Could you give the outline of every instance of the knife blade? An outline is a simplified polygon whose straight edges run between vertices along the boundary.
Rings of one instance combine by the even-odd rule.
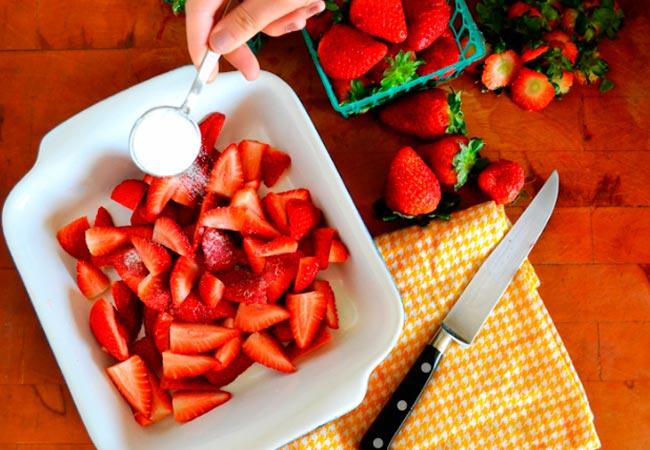
[[[440,362],[444,353],[450,344],[455,341],[463,347],[470,345],[478,334],[485,321],[507,288],[512,279],[538,239],[551,216],[557,199],[559,188],[559,176],[557,171],[553,171],[533,200],[523,213],[485,260],[445,318],[430,344],[427,345],[361,440],[360,446],[361,450],[387,449],[420,396]]]

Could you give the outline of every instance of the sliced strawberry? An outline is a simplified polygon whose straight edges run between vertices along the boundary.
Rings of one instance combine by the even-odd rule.
[[[244,211],[244,219],[240,232],[245,236],[253,236],[266,239],[272,239],[281,235],[270,223],[247,208]]]
[[[287,307],[291,315],[290,319],[290,323],[296,343],[300,348],[304,348],[308,346],[313,339],[325,314],[327,307],[327,300],[322,293],[314,291],[298,294],[287,295],[286,300]]]
[[[146,336],[154,336],[155,323],[160,313],[160,312],[152,309],[145,306],[143,310],[143,323]]]
[[[134,417],[139,424],[143,426],[147,426],[160,421],[166,417],[172,414],[172,403],[169,395],[161,386],[156,376],[148,370],[148,375],[152,393],[152,406],[150,416],[146,416],[140,412],[135,412]]]
[[[305,348],[299,348],[294,341],[286,348],[287,355],[292,363],[293,363],[300,358],[306,354],[311,352],[323,346],[328,343],[332,340],[332,336],[326,327],[321,327],[312,341],[309,346]]]
[[[173,316],[167,312],[162,312],[157,317],[154,323],[153,334],[153,338],[157,349],[161,353],[170,349],[170,328],[174,320]]]
[[[174,221],[165,217],[156,219],[153,230],[153,240],[163,245],[178,254],[184,256],[190,256],[192,253],[192,248],[187,236],[179,225]]]
[[[178,186],[178,179],[175,177],[155,177],[148,189],[145,206],[145,217],[151,221],[155,220],[161,213],[167,204],[171,199]]]
[[[160,383],[161,388],[174,391],[186,391],[190,390],[197,391],[214,391],[216,387],[202,377],[178,379],[178,380],[162,377]]]
[[[265,257],[257,256],[258,250],[263,246],[263,242],[259,241],[256,239],[250,237],[246,237],[243,241],[243,247],[250,267],[253,272],[258,275],[263,273],[265,267],[266,261]]]
[[[243,167],[244,181],[247,182],[261,180],[262,176],[262,159],[265,152],[268,147],[268,144],[250,140],[244,140],[239,143],[238,148]]]
[[[206,391],[187,391],[175,392],[172,397],[172,401],[175,421],[182,423],[188,422],[200,416],[226,402],[231,398],[231,394],[224,391],[217,390],[212,392]]]
[[[114,223],[112,217],[106,208],[100,206],[97,211],[94,222],[94,227],[113,227]]]
[[[135,210],[143,199],[149,187],[148,184],[140,180],[128,179],[123,181],[114,188],[111,194],[111,199],[131,210]]]
[[[310,286],[316,277],[320,269],[317,259],[314,257],[302,257],[299,261],[298,268],[294,284],[294,292],[301,292]]]
[[[231,303],[222,299],[214,308],[210,308],[203,303],[193,291],[180,306],[173,308],[172,313],[176,319],[184,322],[197,323],[212,323],[214,320],[226,317],[234,317],[236,313],[236,307]]]
[[[319,223],[322,215],[320,209],[316,208],[309,200],[289,199],[286,204],[286,209],[290,233],[291,236],[297,240],[301,239],[311,232]]]
[[[225,149],[219,157],[211,170],[207,186],[208,191],[216,193],[225,197],[232,197],[235,192],[243,187],[244,181],[244,175],[242,165],[236,145],[232,144]]]
[[[197,223],[195,224],[195,228],[192,234],[192,246],[193,250],[197,249],[201,242],[201,239],[204,231],[204,227],[199,223],[206,212],[217,207],[219,199],[217,194],[207,192],[204,196],[199,210]]]
[[[252,241],[252,248],[256,256],[261,257],[267,257],[296,252],[298,248],[298,242],[293,238],[285,236],[280,236],[266,243],[255,240]],[[251,238],[245,238],[246,240]]]
[[[288,320],[276,324],[272,328],[272,333],[279,341],[284,343],[292,341],[294,339],[292,330]]]
[[[314,255],[317,259],[321,270],[327,269],[329,262],[329,256],[331,249],[333,240],[336,233],[336,230],[332,228],[319,228],[313,232],[314,248]]]
[[[481,77],[481,81],[487,89],[492,90],[509,86],[515,78],[521,65],[520,57],[512,50],[507,50],[501,53],[494,53],[485,59],[483,72]]]
[[[327,302],[325,317],[325,323],[329,328],[338,329],[339,325],[338,311],[337,311],[335,295],[328,281],[324,280],[316,280],[314,283],[314,290],[324,295]]]
[[[148,174],[144,174],[142,180],[142,181],[148,185],[150,185],[155,177],[152,175]]]
[[[208,272],[205,272],[201,277],[199,283],[199,294],[204,304],[210,308],[214,308],[222,298],[225,287],[221,280]]]
[[[200,267],[196,262],[186,257],[182,256],[178,258],[170,276],[170,286],[173,303],[176,306],[180,305],[190,293],[197,279],[200,275]]]
[[[198,204],[199,200],[203,197],[209,174],[209,156],[200,154],[189,168],[177,176],[177,187],[172,197],[175,202],[185,206],[193,208]]]
[[[233,362],[240,352],[243,343],[243,339],[241,335],[237,335],[237,336],[231,339],[219,348],[215,353],[215,358],[219,363],[218,367],[222,369],[227,367]]]
[[[126,233],[118,228],[114,227],[93,227],[85,230],[85,241],[91,255],[96,256],[106,255],[114,251],[128,243],[129,239]]]
[[[521,59],[522,63],[529,62],[536,59],[543,54],[549,49],[549,45],[539,45],[538,47],[534,48],[527,46],[524,47],[521,54]]]
[[[184,354],[194,354],[203,353],[218,348],[225,343],[239,334],[237,330],[214,325],[181,323],[172,323],[170,330],[170,350],[175,353]]]
[[[245,219],[245,209],[237,207],[217,207],[206,212],[199,218],[199,226],[234,231],[241,231],[243,227]]]
[[[286,203],[291,199],[297,199],[310,201],[310,195],[308,190],[304,189],[298,189],[289,191],[281,193],[268,193],[262,201],[266,213],[276,227],[285,234],[289,234],[289,227],[286,209]]]
[[[160,244],[144,238],[134,236],[130,240],[150,273],[155,275],[167,272],[171,267],[172,262],[169,254]]]
[[[183,205],[177,205],[177,223],[186,230],[187,226],[191,228],[190,232],[186,231],[186,235],[193,236],[195,226],[196,226],[197,211],[195,207],[191,207]]]
[[[89,299],[94,299],[106,291],[110,285],[110,281],[106,275],[98,268],[89,262],[80,260],[76,265],[76,278],[78,287],[84,296]]]
[[[216,141],[221,131],[226,118],[222,113],[214,112],[203,119],[199,125],[201,133],[203,147],[209,152],[214,152]]]
[[[268,332],[260,331],[252,334],[247,338],[242,347],[243,352],[254,361],[273,369],[283,372],[291,373],[295,371],[295,366],[289,361],[281,344],[276,341]]]
[[[114,266],[114,260],[116,255],[120,254],[120,250],[106,255],[96,256],[91,256],[90,259],[94,266],[103,269],[109,268]]]
[[[132,345],[132,353],[140,356],[147,366],[157,372],[162,368],[162,359],[160,354],[152,337],[150,336],[145,336],[135,341]]]
[[[151,240],[153,236],[153,226],[148,224],[142,225],[121,226],[117,228],[122,231],[130,238],[134,237],[138,237],[146,239]]]
[[[203,251],[205,267],[210,271],[214,272],[218,272],[231,269],[235,266],[239,259],[238,253],[240,252],[231,235],[227,232],[211,228],[207,228],[203,235],[201,245]]]
[[[289,155],[273,147],[268,147],[264,153],[262,160],[262,178],[266,186],[271,187],[275,185],[284,172],[291,166],[291,159]]]
[[[236,267],[232,270],[221,274],[220,278],[225,286],[223,298],[225,300],[243,303],[254,304],[258,303],[262,304],[267,302],[266,283],[263,277],[256,275],[245,269]]]
[[[278,305],[272,304],[254,304],[248,305],[243,303],[239,306],[235,320],[235,326],[239,329],[245,332],[253,332],[260,331],[289,318],[289,312],[284,308]]]
[[[113,257],[113,266],[120,277],[133,292],[137,293],[141,281],[147,276],[148,272],[138,253],[133,247],[129,247],[116,252]]]
[[[118,389],[121,394],[134,409],[146,417],[150,417],[152,409],[152,389],[149,377],[149,372],[145,364],[139,356],[133,355],[132,357],[107,369],[107,374]]]
[[[90,311],[89,320],[90,327],[93,334],[103,350],[115,358],[121,361],[126,360],[129,356],[127,332],[117,315],[117,312],[109,302],[102,298],[96,301],[93,305]]]
[[[232,317],[228,317],[224,319],[221,321],[221,325],[228,328],[235,328],[234,323],[234,316]]]
[[[252,187],[246,187],[237,191],[233,196],[231,201],[230,206],[234,207],[238,207],[250,210],[258,216],[263,217],[262,205],[256,189]]]
[[[210,356],[198,355],[190,355],[176,354],[169,351],[162,352],[163,368],[163,373],[166,378],[177,379],[197,376],[201,375],[217,365],[217,360]]]
[[[266,292],[268,302],[272,303],[277,301],[292,284],[297,273],[299,257],[295,254],[280,255],[267,258],[265,267],[263,277],[267,285]]]
[[[247,370],[254,362],[246,355],[241,351],[228,366],[220,369],[219,364],[216,368],[209,371],[205,374],[205,378],[213,385],[219,387],[227,385],[234,381],[237,377]]]
[[[302,255],[314,255],[314,244],[312,236],[309,236],[299,241],[298,252]]]
[[[329,262],[334,263],[341,263],[346,262],[349,256],[349,252],[346,246],[341,241],[337,239],[333,239],[332,241],[328,259]]]
[[[133,212],[130,218],[131,225],[144,225],[149,224],[154,222],[155,218],[150,220],[147,216],[146,211],[146,202],[142,201],[138,206]]]
[[[160,311],[166,311],[172,301],[169,289],[166,275],[161,274],[157,275],[149,274],[138,284],[138,296],[147,307]]]
[[[115,281],[112,286],[112,294],[115,306],[119,316],[127,331],[131,341],[137,337],[142,326],[143,305],[134,293],[130,289],[127,284],[122,281]]]

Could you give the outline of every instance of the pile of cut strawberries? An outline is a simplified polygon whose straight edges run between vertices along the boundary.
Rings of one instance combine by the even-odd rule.
[[[296,370],[296,359],[332,340],[329,329],[337,329],[339,322],[334,293],[328,281],[316,277],[332,263],[343,263],[349,254],[334,228],[325,226],[321,210],[314,205],[307,189],[271,192],[260,198],[258,191],[262,183],[272,188],[292,163],[288,154],[266,144],[247,140],[227,146],[221,153],[213,149],[226,117],[215,112],[201,123],[203,145],[199,157],[188,170],[177,176],[160,178],[145,176],[143,180],[129,179],[117,185],[110,196],[113,200],[132,211],[130,225],[117,226],[106,208],[99,207],[92,228],[85,215],[60,229],[56,236],[63,249],[77,260],[77,283],[84,296],[93,300],[111,291],[113,302],[101,297],[91,307],[89,323],[97,342],[117,363],[107,369],[108,376],[133,410],[135,420],[145,427],[172,414],[178,422],[188,422],[230,399],[230,394],[222,390],[255,362],[286,374]],[[104,271],[113,269],[121,279],[112,283]]]

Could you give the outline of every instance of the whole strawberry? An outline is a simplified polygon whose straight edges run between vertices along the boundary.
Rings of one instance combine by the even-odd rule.
[[[393,43],[401,43],[407,38],[407,28],[401,0],[352,0],[349,12],[350,21],[360,30],[372,35]]]
[[[423,75],[428,74],[458,62],[460,55],[459,49],[453,36],[442,35],[433,44],[426,49],[418,56],[426,62],[422,66],[418,68],[418,74]],[[453,73],[453,69],[443,74],[443,76],[447,76]]]
[[[327,75],[335,79],[352,80],[365,74],[386,55],[387,49],[386,45],[375,40],[371,37],[349,26],[339,24],[334,26],[324,34],[318,45],[318,55],[323,69]]]
[[[398,131],[425,139],[435,138],[447,134],[465,134],[466,128],[461,107],[461,92],[448,92],[438,88],[420,91],[394,101],[382,109],[379,114],[382,121],[389,126]]]
[[[405,215],[413,216],[429,213],[436,209],[441,197],[440,185],[434,174],[415,151],[410,147],[404,147],[398,151],[391,163],[387,177],[384,192],[384,200],[389,208]]]
[[[479,174],[478,181],[478,185],[483,192],[494,201],[499,204],[506,204],[510,203],[516,199],[524,185],[524,170],[518,163],[507,160],[500,160],[491,163]]]
[[[404,0],[403,3],[408,25],[408,36],[406,40],[406,45],[408,49],[418,52],[428,47],[448,29],[451,12],[451,8],[446,0]]]
[[[458,189],[465,184],[468,178],[469,174],[479,158],[479,153],[484,144],[482,140],[474,138],[470,140],[466,137],[461,135],[452,135],[443,137],[432,143],[419,147],[420,153],[432,169],[437,177],[441,185]]]

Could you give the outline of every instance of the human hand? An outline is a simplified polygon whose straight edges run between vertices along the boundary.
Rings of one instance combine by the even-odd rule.
[[[246,0],[230,11],[218,23],[214,23],[215,17],[222,16],[216,13],[224,8],[229,0],[187,0],[185,7],[188,48],[194,65],[199,65],[209,46],[214,51],[223,56],[249,80],[254,80],[259,74],[259,64],[255,56],[246,43],[251,38],[260,31],[270,36],[278,36],[304,28],[307,19],[325,9],[325,2],[321,0]],[[217,68],[210,79],[216,77]]]

